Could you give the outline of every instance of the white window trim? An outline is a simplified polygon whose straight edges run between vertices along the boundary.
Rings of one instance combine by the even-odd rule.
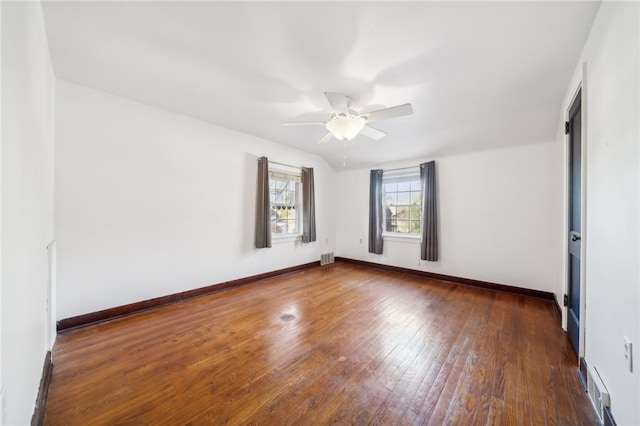
[[[413,234],[386,233],[382,233],[383,240],[387,241],[391,241],[407,243],[421,243],[422,239],[421,235]]]
[[[277,234],[272,235],[272,243],[276,244],[280,243],[295,242],[302,241],[302,235],[301,233],[299,234],[275,235]]]

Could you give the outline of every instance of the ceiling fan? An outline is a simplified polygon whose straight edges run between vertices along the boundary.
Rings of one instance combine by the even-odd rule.
[[[412,107],[409,103],[360,114],[350,108],[352,98],[340,93],[324,92],[325,95],[333,111],[330,120],[325,122],[319,121],[293,122],[281,123],[286,126],[309,125],[324,125],[329,132],[317,142],[320,143],[326,143],[334,137],[343,141],[351,140],[359,134],[363,135],[375,140],[379,140],[387,134],[368,125],[368,123],[381,120],[402,116],[409,115],[413,113]]]

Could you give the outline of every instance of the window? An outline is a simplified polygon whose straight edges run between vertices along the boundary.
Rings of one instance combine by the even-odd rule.
[[[421,191],[419,168],[408,168],[410,169],[392,170],[383,172],[383,188],[382,188],[384,204],[384,235],[419,236],[421,228],[422,190]]]
[[[300,216],[299,212],[300,188],[301,178],[299,172],[296,174],[289,172],[274,170],[269,172],[269,182],[271,209],[271,232],[274,237],[295,236],[300,234]]]

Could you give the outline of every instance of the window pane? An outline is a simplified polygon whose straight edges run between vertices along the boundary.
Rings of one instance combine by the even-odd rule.
[[[388,219],[385,219],[384,231],[387,232],[394,232],[394,225],[393,220],[390,218],[386,218]]]
[[[385,209],[384,218],[385,216],[385,231],[388,232],[395,232],[395,227],[396,207],[394,206],[387,206]]]
[[[397,208],[397,215],[398,219],[409,219],[409,207],[405,206],[401,207],[403,206]]]
[[[398,203],[397,197],[397,193],[393,192],[395,193],[389,193],[385,194],[385,196],[386,204],[389,206],[393,205],[397,205]]]
[[[421,220],[421,214],[420,216],[421,210],[421,209],[419,205],[413,205],[409,207],[410,213],[410,219],[415,220]]]
[[[385,215],[388,217],[395,217],[395,216],[397,212],[397,207],[395,206],[388,206],[386,207],[385,208]]]
[[[410,182],[401,182],[399,183],[398,184],[398,191],[409,191],[411,187],[410,184]]]
[[[293,234],[297,234],[297,194],[298,186],[297,182],[284,179],[270,179],[269,183],[270,189],[270,198],[272,205],[272,221],[271,230],[274,235]]]
[[[406,179],[399,179],[392,182],[386,181],[383,185],[383,198],[385,206],[384,219],[384,228],[385,232],[389,232],[403,234],[412,234],[419,235],[421,220],[421,190],[419,176]]]

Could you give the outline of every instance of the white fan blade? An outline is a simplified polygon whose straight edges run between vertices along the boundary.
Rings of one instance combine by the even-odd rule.
[[[386,135],[386,133],[377,129],[370,127],[365,125],[359,133],[374,140],[379,140]]]
[[[285,122],[281,124],[284,126],[289,126],[308,125],[325,125],[326,123],[327,122],[313,121],[306,121],[302,122]]]
[[[360,115],[367,117],[367,122],[372,122],[401,116],[410,115],[414,112],[410,103],[405,104],[388,108],[374,111],[366,113]]]
[[[333,136],[329,131],[325,136],[318,141],[318,145],[319,144],[325,143],[329,141],[333,138]]]
[[[337,114],[343,114],[347,117],[349,114],[347,100],[346,96],[344,94],[329,92],[325,92],[325,95],[329,103],[333,110]]]

